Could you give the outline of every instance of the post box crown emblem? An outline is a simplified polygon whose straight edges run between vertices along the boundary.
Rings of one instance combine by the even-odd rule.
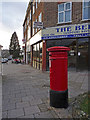
[[[56,47],[51,47],[46,50],[48,51],[70,51],[70,48],[69,47],[59,46],[54,46]]]

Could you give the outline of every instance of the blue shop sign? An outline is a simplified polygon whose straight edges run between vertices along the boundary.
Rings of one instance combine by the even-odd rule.
[[[66,38],[81,37],[89,37],[90,35],[90,24],[88,23],[84,24],[86,23],[82,24],[76,24],[78,25],[74,24],[76,25],[62,26],[56,27],[45,29],[42,31],[42,39],[51,39],[62,38]]]

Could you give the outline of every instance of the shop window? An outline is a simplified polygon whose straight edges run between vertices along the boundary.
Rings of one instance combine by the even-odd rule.
[[[76,71],[76,67],[77,57],[77,50],[76,39],[68,39],[68,43],[66,39],[65,41],[64,39],[63,44],[65,44],[65,46],[70,48],[70,51],[68,51],[68,65],[69,69],[72,69],[70,70],[75,69]]]
[[[42,41],[40,44],[40,70],[42,70]]]
[[[88,38],[79,38],[78,41],[78,49],[77,58],[77,62],[78,66],[77,64],[78,68],[76,69],[83,70],[88,69],[88,40],[89,42]]]
[[[83,0],[83,5],[82,3],[83,7],[82,6],[83,10],[83,14],[82,18],[83,20],[87,20],[90,19],[90,1],[88,2],[87,0],[85,3],[85,0]]]
[[[48,40],[46,44],[47,48],[55,46],[63,46],[71,48],[70,49],[70,51],[68,53],[68,65],[69,69],[72,69],[70,70],[75,69],[76,69],[76,39],[63,39],[61,40]],[[45,53],[47,54],[46,57],[46,69],[49,70],[49,52]]]
[[[39,42],[37,45],[37,69],[40,69],[40,57],[39,46]]]
[[[48,48],[56,46],[61,46],[62,44],[61,45],[62,40],[48,40],[46,43],[46,48]],[[46,69],[48,72],[49,68],[49,53],[50,52],[46,51]]]
[[[72,6],[71,2],[66,2],[68,3],[63,3],[58,5],[58,23],[71,22],[71,6]]]
[[[42,42],[39,43],[35,45],[33,45],[33,67],[37,68],[38,69],[42,70]]]
[[[33,67],[37,68],[36,67],[36,62],[37,58],[36,49],[36,45],[33,45]]]
[[[27,56],[28,59],[27,60],[28,64],[31,63],[30,51],[27,53],[28,58]],[[30,45],[29,48],[30,49]]]

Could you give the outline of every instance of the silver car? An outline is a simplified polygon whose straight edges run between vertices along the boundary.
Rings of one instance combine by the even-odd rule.
[[[7,63],[8,61],[8,59],[6,58],[2,58],[2,63]]]

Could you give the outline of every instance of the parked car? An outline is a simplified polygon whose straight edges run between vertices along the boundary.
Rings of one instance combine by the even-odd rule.
[[[8,61],[8,59],[6,58],[2,58],[2,63],[7,63]]]
[[[14,59],[13,58],[12,63],[18,63],[16,64],[21,63],[21,60],[19,59]]]
[[[8,58],[8,60],[12,60],[12,58]]]
[[[8,58],[8,60],[12,60],[12,56],[11,54]]]

